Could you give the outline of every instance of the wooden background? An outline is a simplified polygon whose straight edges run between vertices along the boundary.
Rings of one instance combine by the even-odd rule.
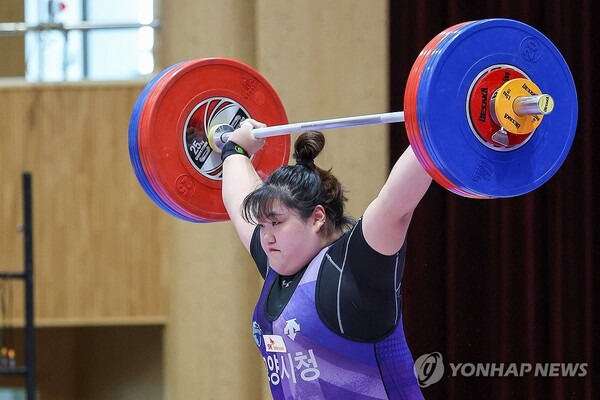
[[[24,76],[25,66],[25,48],[23,36],[0,36],[0,77],[13,77]],[[0,3],[0,23],[11,22],[20,22],[24,21],[24,9],[22,1],[10,0],[5,0]]]
[[[22,238],[15,229],[21,222],[21,173],[28,169],[33,175],[35,253],[36,317],[38,328],[39,391],[42,399],[109,398],[99,389],[110,381],[114,398],[138,400],[140,393],[154,393],[149,398],[184,399],[269,398],[263,364],[251,337],[251,313],[260,289],[260,279],[229,223],[192,224],[172,218],[152,203],[136,181],[127,152],[127,130],[131,109],[145,82],[58,84],[24,84],[12,80],[0,84],[0,268],[18,270],[22,264]],[[259,70],[280,94],[290,122],[388,111],[388,1],[290,1],[244,0],[210,1],[174,0],[156,5],[162,27],[156,37],[157,70],[184,60],[218,56],[235,58]],[[335,172],[350,192],[349,212],[358,217],[377,193],[388,173],[387,126],[358,129],[340,130],[327,136],[327,146],[316,163]],[[106,357],[109,348],[120,368],[112,371]],[[17,301],[12,323],[19,325],[20,306]],[[161,379],[143,379],[146,373],[153,377],[158,370]],[[148,344],[142,355],[140,343]],[[59,362],[56,357],[56,350],[61,349]]]
[[[168,66],[180,60],[218,56],[230,57],[248,63],[262,73],[277,91],[285,107],[290,121],[298,121],[388,111],[387,2],[335,1],[300,1],[280,2],[259,0],[254,2],[226,1],[218,3],[179,1],[164,3],[162,19],[165,23],[158,40],[162,66]],[[183,250],[169,253],[176,261],[169,267],[170,311],[165,350],[167,391],[177,399],[197,398],[269,398],[268,390],[261,360],[251,339],[251,315],[260,285],[254,266],[239,244],[229,224],[195,227],[178,223],[174,231]],[[327,145],[317,163],[323,167],[332,168],[349,191],[351,213],[358,217],[375,196],[387,176],[387,127],[378,127],[338,131],[327,136]],[[186,246],[191,234],[198,244],[219,236],[227,245],[207,251],[203,246]],[[167,24],[174,15],[179,15],[177,26]],[[186,9],[186,15],[177,14],[179,9]]]

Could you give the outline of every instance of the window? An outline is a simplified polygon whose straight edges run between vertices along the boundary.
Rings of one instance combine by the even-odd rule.
[[[152,73],[154,69],[153,49],[154,45],[154,31],[158,24],[154,20],[154,0],[67,0],[63,1],[51,0],[25,0],[25,22],[29,28],[25,37],[26,79],[33,81],[73,81],[85,79],[98,80],[115,80],[139,78]]]

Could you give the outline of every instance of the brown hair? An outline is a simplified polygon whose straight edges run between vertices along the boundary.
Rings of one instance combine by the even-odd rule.
[[[262,186],[250,193],[244,200],[242,207],[242,215],[247,222],[256,223],[267,218],[276,202],[295,212],[303,219],[309,218],[316,206],[321,205],[325,210],[327,218],[327,235],[348,230],[354,223],[353,219],[343,213],[347,199],[342,185],[330,170],[323,170],[314,164],[314,160],[324,147],[325,143],[324,135],[316,130],[302,133],[297,139],[294,146],[295,150],[293,156],[296,161],[296,165],[283,166],[271,174]]]

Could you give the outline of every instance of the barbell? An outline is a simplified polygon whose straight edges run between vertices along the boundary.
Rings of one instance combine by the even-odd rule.
[[[310,130],[324,130],[345,127],[404,122],[410,143],[419,161],[434,180],[453,193],[469,198],[497,198],[518,196],[534,190],[549,180],[564,162],[574,138],[577,121],[577,97],[574,82],[565,60],[549,39],[533,28],[521,22],[505,19],[488,19],[454,25],[434,37],[419,54],[410,72],[405,92],[404,111],[289,124],[284,108],[274,89],[261,74],[241,62],[225,58],[210,58],[183,62],[165,69],[149,82],[138,97],[131,116],[128,135],[130,159],[138,181],[148,196],[162,209],[174,216],[190,222],[210,222],[227,220],[228,216],[221,198],[222,165],[219,152],[232,130],[249,117],[264,122],[268,127],[253,129],[253,136],[267,138],[264,147],[250,158],[261,179],[288,162],[290,150],[290,134]]]

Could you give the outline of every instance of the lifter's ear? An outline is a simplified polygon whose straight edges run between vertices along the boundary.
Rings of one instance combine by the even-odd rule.
[[[323,206],[321,205],[317,205],[313,211],[311,218],[311,221],[316,232],[320,232],[323,227],[326,223],[326,212]]]

